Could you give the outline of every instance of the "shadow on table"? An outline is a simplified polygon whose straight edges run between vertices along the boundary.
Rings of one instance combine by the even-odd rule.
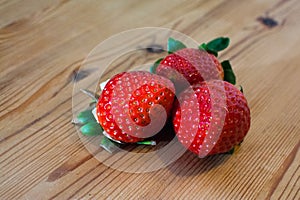
[[[216,168],[221,165],[229,159],[231,155],[229,154],[223,154],[208,156],[204,158],[200,158],[196,155],[188,151],[187,151],[176,161],[167,167],[170,171],[179,176],[191,176],[199,174],[204,173],[213,169]]]

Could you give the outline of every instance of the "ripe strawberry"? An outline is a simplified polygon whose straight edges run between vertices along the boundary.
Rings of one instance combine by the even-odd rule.
[[[204,82],[190,87],[181,93],[175,105],[173,120],[174,129],[179,140],[186,148],[202,157],[209,155],[228,152],[236,145],[240,144],[243,139],[246,135],[250,127],[250,111],[243,93],[238,90],[235,86],[227,82],[218,80],[211,80],[213,81]]]
[[[171,81],[163,77],[143,71],[136,71],[134,72],[124,72],[116,75],[106,84],[97,104],[97,115],[99,123],[110,137],[115,140],[128,143],[132,143],[143,140],[144,138],[152,136],[162,128],[170,112],[173,104],[175,88]]]
[[[156,74],[161,75],[168,78],[173,81],[178,92],[184,89],[190,85],[196,84],[201,82],[205,80],[206,81],[214,79],[218,79],[223,80],[224,74],[223,70],[221,65],[215,56],[206,52],[207,51],[197,49],[189,48],[185,48],[171,54],[167,56],[161,61],[159,66],[156,69]]]

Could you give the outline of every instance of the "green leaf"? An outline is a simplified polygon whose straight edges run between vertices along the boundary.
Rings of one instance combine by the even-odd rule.
[[[216,57],[218,57],[218,52],[211,50],[208,49],[207,52],[214,55]]]
[[[207,51],[207,48],[205,43],[202,43],[198,48],[199,50],[203,50]]]
[[[232,68],[229,60],[225,60],[221,63],[223,70],[232,70]]]
[[[225,37],[221,37],[217,38],[207,43],[206,46],[207,50],[208,50],[212,51],[217,52],[221,51],[225,49],[229,46],[230,40],[229,38]]]
[[[90,122],[94,122],[96,121],[93,115],[92,110],[87,110],[80,112],[77,117],[77,121],[76,122],[80,124],[84,124]]]
[[[95,136],[101,134],[103,131],[102,127],[95,121],[90,121],[92,122],[89,122],[81,127],[80,130],[83,135],[90,136]]]
[[[234,85],[236,84],[236,77],[233,71],[230,63],[229,60],[226,60],[221,63],[221,64],[223,68],[224,74],[224,80]]]
[[[156,72],[156,68],[158,67],[160,63],[163,59],[164,58],[162,58],[158,59],[150,68],[150,72],[152,73],[155,73]]]
[[[108,137],[103,136],[102,140],[101,138],[100,146],[105,150],[110,153],[113,153],[119,151],[119,148],[118,148],[120,144],[114,142],[107,138]]]
[[[136,144],[142,145],[146,145],[155,146],[156,145],[156,141],[152,141],[154,140],[150,141],[144,141],[136,142]]]
[[[173,53],[181,49],[183,49],[187,47],[181,42],[170,37],[168,40],[167,49],[167,50],[169,54],[172,53]]]
[[[204,43],[203,43],[197,48],[200,50],[204,50],[211,54],[212,54],[217,57],[218,56],[218,52],[214,50],[208,49],[207,45]]]

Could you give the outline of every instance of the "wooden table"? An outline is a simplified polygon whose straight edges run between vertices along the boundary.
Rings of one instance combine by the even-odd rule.
[[[1,171],[0,184],[0,199],[178,199],[300,199],[300,150],[300,89],[299,85],[300,69],[300,25],[300,3],[296,0],[279,0],[249,1],[230,0],[210,1],[203,0],[195,1],[140,1],[136,0],[124,1],[83,1],[51,0],[39,1],[1,0],[0,5],[0,73],[1,108],[0,115],[0,167]],[[74,126],[69,122],[72,118],[72,94],[74,79],[82,61],[97,44],[111,36],[126,30],[145,26],[164,27],[179,31],[191,37],[200,43],[219,36],[227,36],[231,38],[231,46],[221,54],[221,59],[230,59],[239,81],[243,85],[252,113],[252,126],[240,149],[232,155],[219,155],[201,159],[187,152],[175,162],[165,168],[149,173],[128,173],[112,169],[101,163],[90,154],[80,140]]]

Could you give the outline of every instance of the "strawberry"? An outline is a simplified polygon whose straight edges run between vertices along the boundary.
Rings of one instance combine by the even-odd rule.
[[[238,90],[235,86],[227,82],[219,80],[212,80],[210,81],[206,81],[196,85],[191,86],[181,93],[175,105],[173,119],[173,125],[179,141],[192,152],[202,157],[209,155],[228,152],[236,145],[240,144],[250,128],[250,111],[246,100],[242,92]]]
[[[166,56],[160,63],[156,69],[156,74],[166,77],[173,81],[175,85],[177,91],[179,92],[190,85],[196,84],[206,80],[218,79],[223,80],[224,76],[224,73],[221,65],[215,56],[203,50],[190,48],[184,48]]]
[[[97,117],[100,124],[109,137],[115,140],[127,143],[135,143],[153,135],[158,132],[163,127],[167,117],[169,116],[173,104],[175,88],[171,81],[163,77],[143,71],[134,71],[120,73],[111,78],[105,86],[97,104]]]

